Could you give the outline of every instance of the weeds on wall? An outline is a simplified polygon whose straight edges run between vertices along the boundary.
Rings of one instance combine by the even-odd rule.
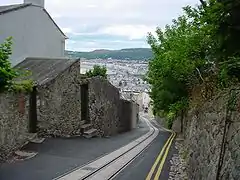
[[[11,54],[12,54],[12,38],[10,37],[6,39],[6,41],[2,44],[0,44],[0,92],[6,91],[15,92],[27,92],[32,91],[33,83],[33,81],[31,80],[15,80],[18,78],[23,77],[30,73],[31,72],[17,70],[13,68],[12,67],[9,59]]]
[[[153,102],[154,110],[156,114],[163,111],[168,120],[168,124],[171,125],[173,118],[179,114],[179,112],[188,108],[192,90],[197,86],[204,84],[204,92],[200,92],[204,95],[203,99],[205,100],[211,96],[211,92],[216,88],[225,88],[236,82],[239,82],[240,76],[240,19],[239,15],[240,7],[240,0],[227,1],[210,0],[206,1],[201,1],[201,4],[195,7],[188,6],[183,8],[185,14],[173,20],[171,25],[166,25],[165,29],[157,28],[156,32],[156,36],[149,34],[148,38],[148,42],[151,47],[155,57],[149,63],[149,70],[147,74],[147,78],[152,87],[151,96]]]

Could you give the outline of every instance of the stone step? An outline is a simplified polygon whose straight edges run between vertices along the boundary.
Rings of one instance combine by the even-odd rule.
[[[83,135],[83,137],[87,138],[91,138],[97,136],[98,132],[97,134],[97,129],[91,128],[93,129],[89,129],[89,130],[84,132]]]
[[[30,141],[38,137],[36,136],[39,134],[35,133],[26,133],[26,137],[28,141]]]
[[[36,143],[39,144],[44,143],[42,142],[46,139],[45,138],[41,138],[37,136],[39,135],[36,133],[27,133],[26,136],[27,136],[27,140],[32,143]]]
[[[82,134],[87,131],[91,129],[92,129],[92,124],[85,124],[81,126],[81,132]]]
[[[39,153],[35,152],[31,152],[23,151],[17,150],[19,151],[15,151],[15,156],[18,156],[14,158],[17,158],[15,159],[22,160],[26,160],[34,157]]]
[[[86,125],[86,120],[82,120],[81,122],[80,120],[80,126],[84,125],[85,123]]]
[[[31,143],[40,144],[44,142],[45,140],[45,138],[41,138],[37,137],[35,138],[30,140]]]

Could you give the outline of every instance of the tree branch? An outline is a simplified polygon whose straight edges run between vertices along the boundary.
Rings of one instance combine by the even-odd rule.
[[[204,82],[204,80],[199,69],[197,67],[196,69],[202,81]]]
[[[206,2],[204,0],[200,0],[200,1],[204,8],[206,6]]]

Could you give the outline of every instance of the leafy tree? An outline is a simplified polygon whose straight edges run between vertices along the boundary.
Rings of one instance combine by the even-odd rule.
[[[2,44],[0,44],[0,91],[2,91],[7,88],[7,86],[11,85],[12,83],[13,77],[14,79],[17,75],[16,71],[11,67],[11,62],[10,64],[9,58],[12,52],[11,48],[12,44],[12,38],[7,38],[5,42]]]
[[[94,65],[93,70],[90,70],[86,72],[87,77],[91,77],[100,76],[106,79],[107,79],[107,68],[104,66],[102,66],[102,67],[98,65]]]
[[[6,39],[6,41],[2,44],[0,44],[0,92],[2,92],[6,90],[8,91],[21,92],[27,92],[32,91],[33,83],[33,81],[25,78],[31,74],[31,72],[12,68],[11,65],[9,58],[12,53],[12,38],[10,37]],[[17,78],[20,77],[24,79],[25,80],[21,80],[15,81],[15,78]]]
[[[239,20],[240,4],[239,0],[226,0],[224,1],[211,0],[207,1],[201,1],[200,5],[196,7],[192,7],[188,6],[183,8],[185,14],[173,20],[171,25],[166,25],[164,30],[157,28],[156,33],[156,37],[151,34],[148,37],[148,42],[152,49],[154,57],[149,64],[149,70],[147,74],[147,79],[152,87],[151,95],[155,112],[158,113],[164,111],[170,122],[168,126],[171,126],[172,117],[176,115],[188,106],[188,101],[191,89],[196,85],[204,82],[208,79],[214,77],[219,78],[222,85],[227,86],[229,79],[236,77],[240,77],[240,41],[236,41],[240,35],[239,26],[240,28]]]

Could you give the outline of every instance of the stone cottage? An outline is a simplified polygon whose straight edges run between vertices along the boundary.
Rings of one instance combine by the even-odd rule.
[[[34,80],[34,86],[33,91],[30,96],[29,107],[29,111],[30,125],[29,123],[30,132],[34,133],[37,132],[44,135],[67,136],[81,133],[80,132],[81,118],[81,105],[80,101],[81,97],[80,86],[80,60],[61,59],[27,58],[15,67],[21,70],[27,70],[31,72],[31,75],[26,78]]]
[[[97,135],[102,136],[111,136],[123,132],[128,131],[136,127],[138,119],[138,112],[139,108],[136,103],[130,101],[122,100],[120,97],[118,88],[115,87],[108,81],[99,77],[90,78],[90,79],[82,77],[80,73],[80,60],[61,59],[41,58],[27,58],[15,67],[21,70],[27,70],[31,72],[29,76],[24,78],[34,80],[34,85],[33,90],[30,94],[14,93],[6,93],[0,94],[0,162],[5,159],[15,150],[20,148],[31,139],[32,135],[49,136],[62,137],[77,136],[82,135],[86,137],[92,137]]]

